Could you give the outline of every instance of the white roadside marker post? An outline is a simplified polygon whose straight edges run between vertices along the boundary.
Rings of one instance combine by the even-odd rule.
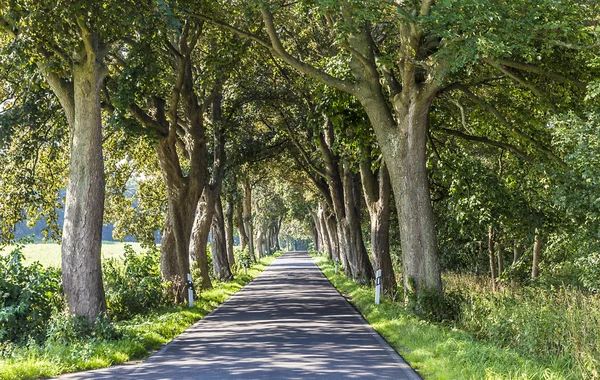
[[[188,273],[187,276],[188,282],[187,287],[188,285],[188,296],[189,306],[191,309],[194,305],[193,285],[192,278],[191,274]]]
[[[335,274],[338,274],[338,264],[339,260],[336,256],[335,261]]]
[[[376,273],[376,280],[375,299],[375,304],[379,305],[380,304],[381,288],[382,287],[381,282],[381,269],[379,269]]]

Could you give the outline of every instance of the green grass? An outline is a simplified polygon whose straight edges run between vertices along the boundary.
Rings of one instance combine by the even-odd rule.
[[[438,379],[442,380],[457,379],[543,379],[547,380],[586,378],[581,374],[573,371],[568,358],[560,357],[550,361],[544,362],[508,348],[500,348],[492,342],[480,340],[465,332],[454,328],[421,320],[401,305],[384,297],[380,306],[374,305],[374,288],[359,285],[343,274],[335,274],[333,264],[324,257],[316,256],[314,260],[334,286],[351,301],[367,320],[425,379]]]
[[[243,271],[238,272],[234,281],[215,283],[213,289],[203,291],[194,308],[176,307],[161,310],[149,315],[138,316],[131,320],[114,323],[118,332],[122,333],[122,337],[116,340],[104,341],[89,339],[68,346],[53,344],[42,346],[32,344],[28,347],[13,350],[11,356],[0,360],[0,379],[6,380],[21,379],[33,379],[57,376],[64,373],[107,367],[113,365],[147,357],[153,351],[167,343],[247,284],[256,277],[274,260],[276,256],[269,256],[262,259],[244,274]]]
[[[61,248],[60,244],[54,243],[32,243],[24,245],[22,252],[25,257],[25,262],[27,265],[37,261],[41,263],[44,266],[61,267]],[[140,243],[130,243],[112,242],[104,241],[102,245],[102,259],[115,258],[121,258],[123,253],[123,248],[125,244],[131,245],[134,250],[139,252],[141,250]],[[4,249],[0,250],[0,254],[6,254],[10,252],[14,249],[14,246],[6,246]]]

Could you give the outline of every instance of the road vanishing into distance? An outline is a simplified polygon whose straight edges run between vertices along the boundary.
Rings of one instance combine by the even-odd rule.
[[[191,327],[141,364],[117,366],[100,370],[81,372],[60,377],[60,379],[178,379],[364,379],[417,380],[421,378],[375,331],[328,281],[306,252],[287,252],[277,259],[257,278],[211,313]]]

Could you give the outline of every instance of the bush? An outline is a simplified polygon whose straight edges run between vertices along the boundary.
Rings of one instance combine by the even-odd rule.
[[[461,311],[461,306],[463,302],[462,296],[456,292],[448,292],[441,294],[435,289],[421,289],[417,296],[414,292],[409,295],[409,305],[415,314],[423,319],[434,322],[453,322],[460,319]]]
[[[23,245],[19,244],[10,254],[4,256],[0,255],[0,341],[22,344],[32,339],[37,342],[43,341],[46,335],[47,324],[52,314],[64,308],[61,275],[60,270],[55,268],[45,268],[37,262],[30,265],[24,265],[22,251]]]
[[[171,299],[168,294],[168,284],[164,284],[161,277],[159,264],[160,253],[156,246],[137,254],[129,245],[125,245],[124,260],[123,264],[114,259],[105,261],[103,270],[105,291],[109,316],[116,320],[127,319],[137,314],[145,313],[153,309],[171,304]]]
[[[234,253],[236,261],[238,268],[250,268],[252,264],[252,258],[249,251],[248,247],[247,247],[243,250],[240,249],[236,247],[234,247]]]
[[[48,324],[46,336],[46,342],[67,345],[90,339],[105,341],[114,340],[120,336],[106,314],[101,314],[96,320],[93,325],[89,325],[87,317],[73,315],[65,311],[54,314]]]

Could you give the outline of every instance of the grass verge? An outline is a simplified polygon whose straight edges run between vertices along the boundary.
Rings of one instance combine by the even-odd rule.
[[[384,297],[380,305],[374,305],[374,288],[359,285],[342,273],[335,274],[334,264],[322,256],[313,256],[314,260],[329,280],[362,314],[365,318],[388,342],[398,352],[426,379],[448,380],[453,379],[542,379],[546,380],[565,379],[580,379],[582,376],[570,370],[566,358],[558,358],[554,361],[543,363],[538,360],[527,357],[513,350],[500,348],[490,342],[478,340],[468,333],[442,325],[428,322],[418,318],[400,304]]]
[[[93,339],[87,339],[68,346],[50,343],[42,346],[31,343],[26,347],[13,349],[9,356],[0,360],[0,379],[7,380],[44,378],[57,376],[64,373],[108,367],[117,364],[148,357],[150,353],[170,341],[246,285],[263,271],[278,255],[263,258],[249,269],[247,275],[240,271],[232,282],[215,283],[213,289],[203,291],[193,309],[182,306],[159,310],[147,315],[140,315],[130,320],[114,323],[121,338],[109,341]]]

